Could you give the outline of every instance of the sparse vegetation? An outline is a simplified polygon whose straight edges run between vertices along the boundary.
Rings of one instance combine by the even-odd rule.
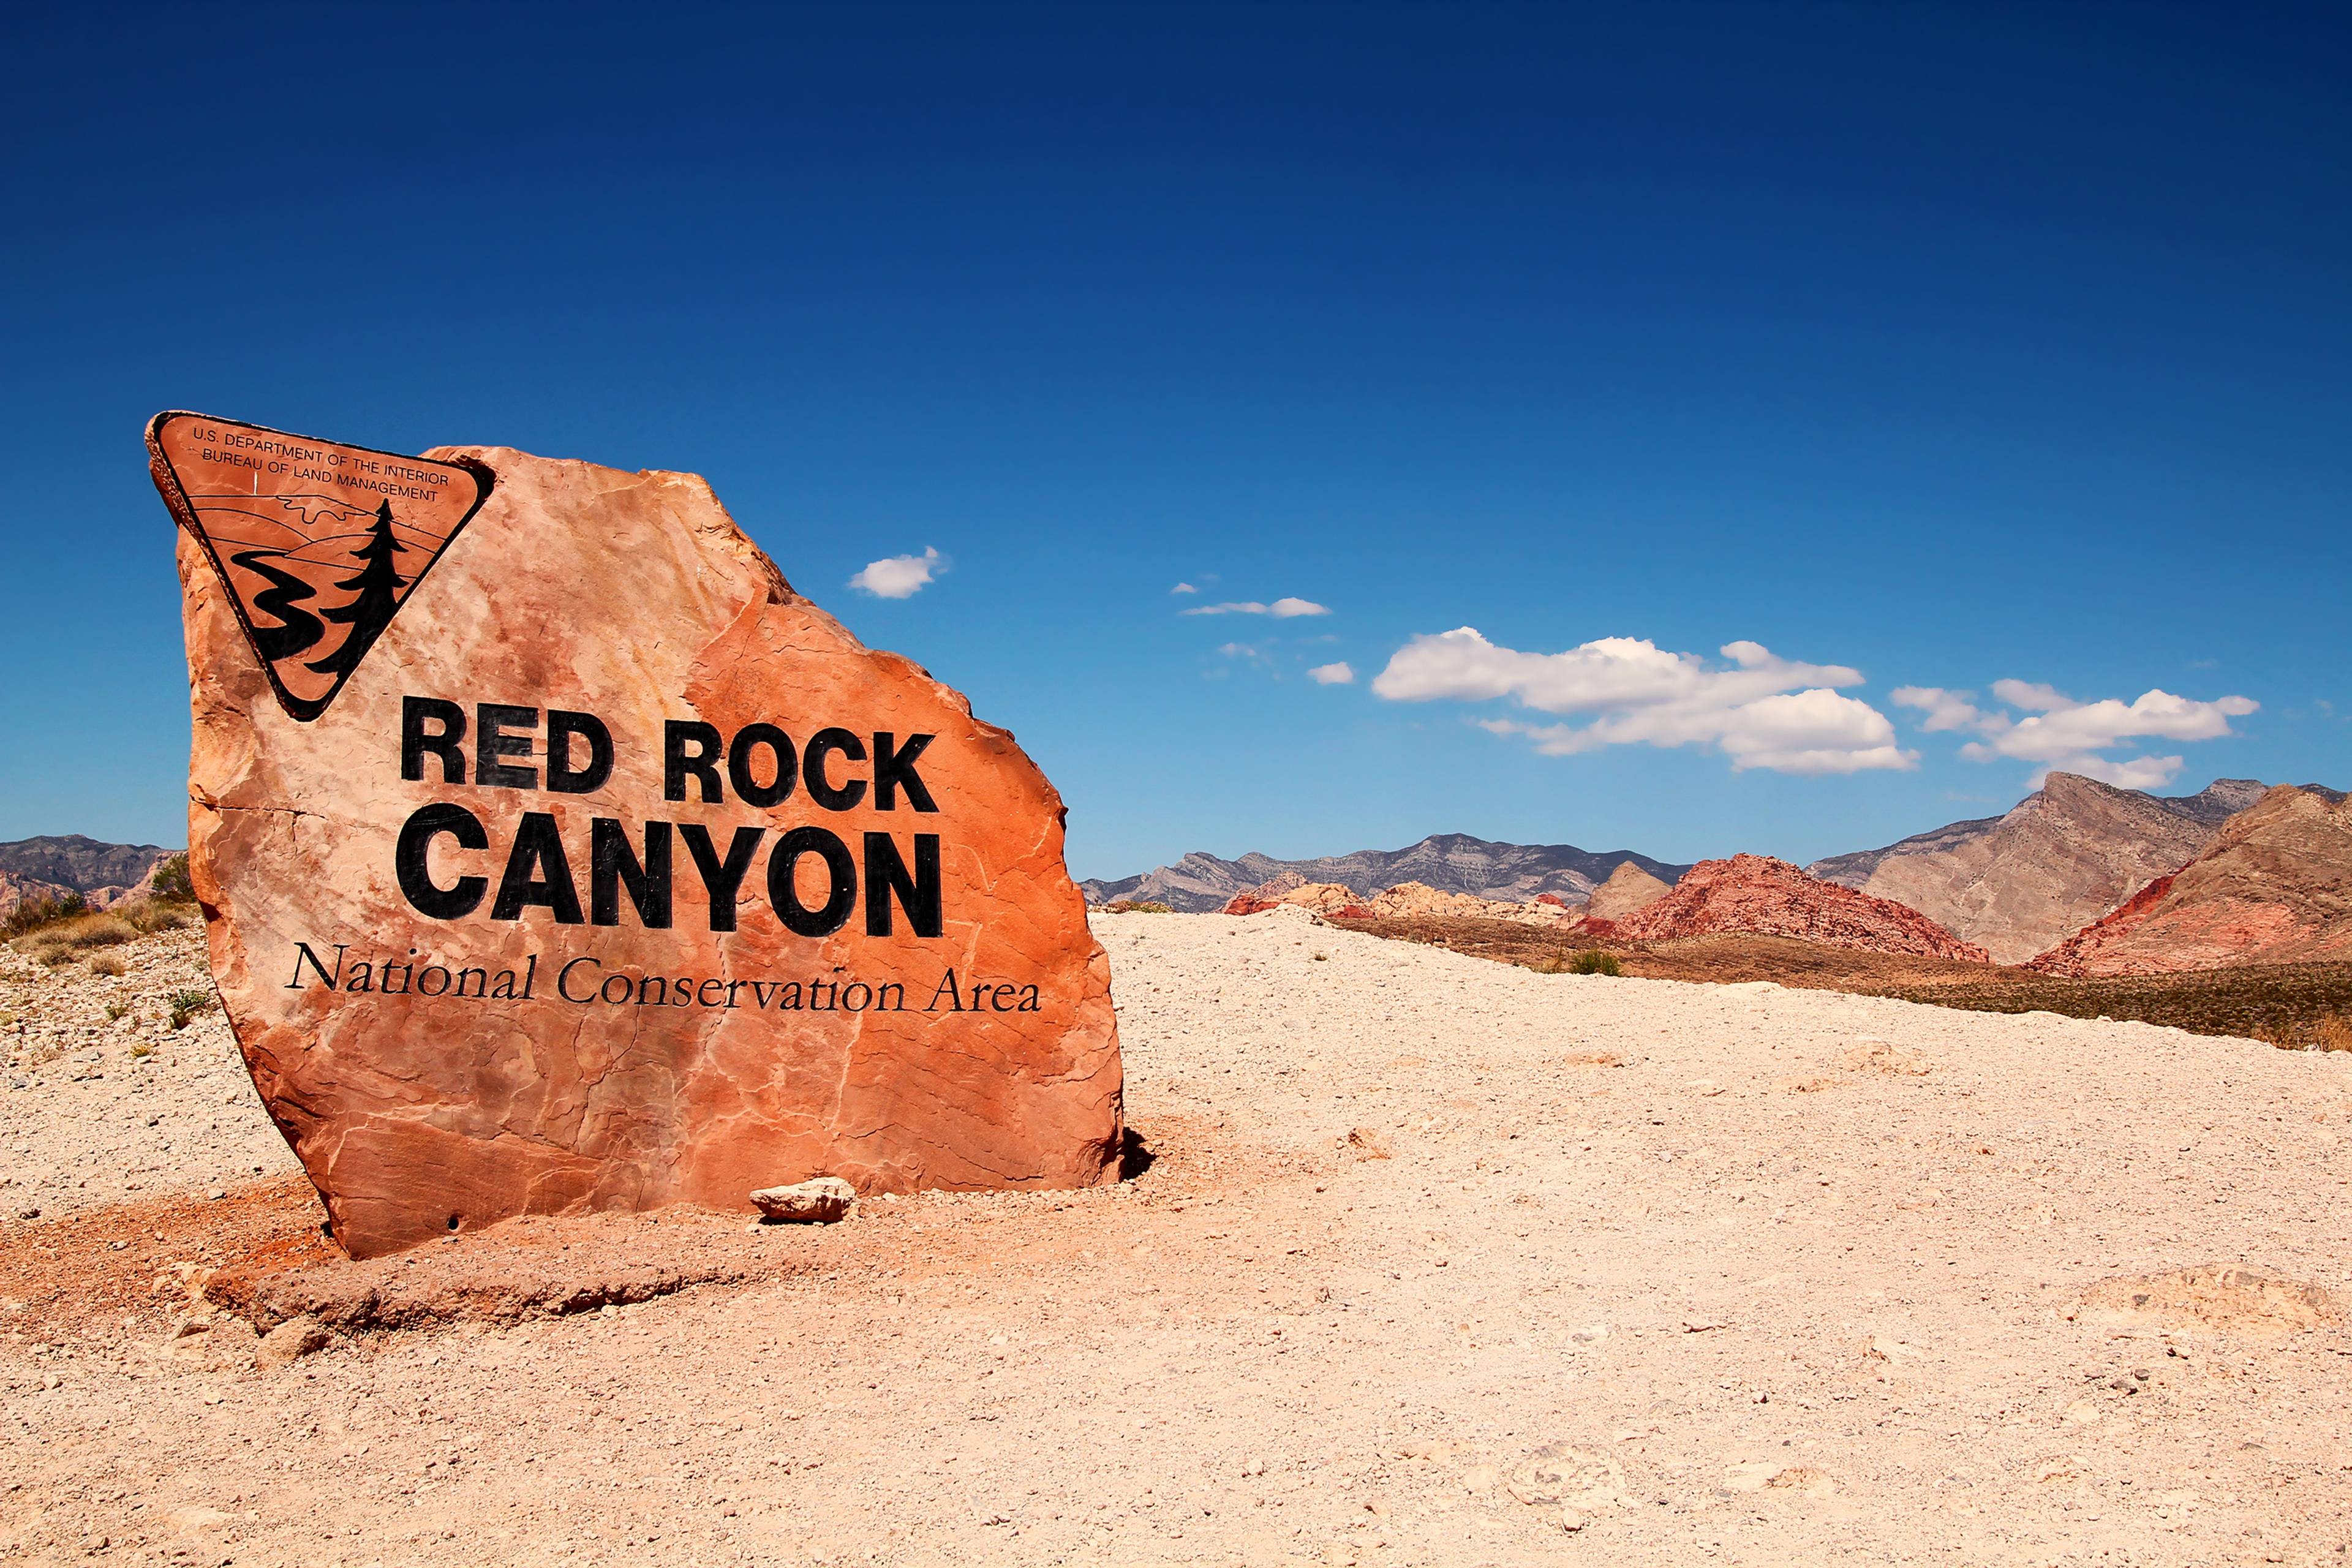
[[[120,956],[111,952],[101,952],[87,960],[87,966],[93,975],[110,978],[120,977],[127,972],[128,965]]]
[[[152,902],[167,905],[188,905],[196,900],[190,875],[188,853],[184,850],[166,857],[157,866],[151,883],[152,889]]]
[[[131,1010],[130,1005],[121,1003],[108,1004],[104,1010],[108,1022],[116,1022],[129,1015]]]
[[[1103,907],[1110,912],[1163,914],[1173,912],[1171,907],[1165,903],[1155,900],[1131,901],[1128,900],[1115,900]]]
[[[211,1008],[216,1004],[214,994],[207,991],[190,989],[173,994],[168,999],[170,1027],[175,1031],[184,1028],[194,1015]]]
[[[2352,961],[2242,966],[2174,973],[2084,979],[2052,976],[2030,970],[1843,949],[1779,937],[1728,935],[1620,945],[1613,952],[1626,975],[1708,983],[1771,981],[1784,985],[1883,996],[1968,1010],[2017,1013],[2045,1011],[2086,1019],[2134,1020],[2200,1033],[2253,1038],[2297,1050],[2352,1049]],[[1342,927],[1556,973],[1574,963],[1573,935],[1506,921],[1423,918],[1334,921]]]
[[[1622,975],[1622,968],[1619,960],[1613,953],[1599,949],[1590,949],[1577,953],[1570,964],[1570,972],[1581,975],[1601,975],[1613,977]]]
[[[88,912],[87,901],[79,893],[73,893],[62,898],[26,899],[0,921],[0,938],[14,939],[80,917]]]
[[[140,900],[110,911],[143,935],[182,929],[191,924],[192,917],[188,905],[152,900]]]
[[[2300,1023],[2291,1016],[2273,1019],[2262,1026],[2253,1037],[2282,1049],[2328,1052],[2352,1052],[2352,1022],[2342,1013],[2331,1012]]]
[[[79,913],[37,926],[16,937],[14,944],[37,963],[55,968],[98,950],[127,942],[141,933],[131,923],[111,913]]]

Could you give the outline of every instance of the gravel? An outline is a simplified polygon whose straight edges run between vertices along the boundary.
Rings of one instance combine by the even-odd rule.
[[[344,1333],[285,1366],[257,1367],[254,1330],[231,1314],[184,1336],[161,1313],[75,1327],[0,1299],[1,1558],[70,1558],[100,1535],[120,1553],[242,1562],[1305,1563],[2340,1562],[2352,1486],[2352,1338],[2335,1307],[2352,1289],[2352,1060],[2132,1025],[1955,1012],[1827,993],[1544,974],[1275,915],[1101,917],[1127,1046],[1130,1117],[1151,1157],[1133,1181],[1092,1192],[874,1199],[835,1226],[775,1227],[684,1210],[625,1226],[633,1244],[732,1247],[772,1270],[563,1317],[413,1316],[423,1327]],[[125,1234],[211,1184],[250,1204],[268,1124],[222,1092],[202,1140],[170,1108],[232,1064],[200,1022],[159,1067],[11,1094],[13,1145],[61,1170],[82,1151],[150,1184],[121,1209]],[[2234,1263],[2312,1288],[2317,1328],[2267,1330],[2202,1274],[2195,1319],[2085,1311],[2101,1280]],[[20,1272],[56,1253],[56,1300],[72,1300],[71,1216],[5,1226]],[[424,1250],[495,1268],[495,1230]],[[110,1196],[53,1181],[21,1201],[95,1204]],[[535,1258],[595,1251],[590,1226]]]

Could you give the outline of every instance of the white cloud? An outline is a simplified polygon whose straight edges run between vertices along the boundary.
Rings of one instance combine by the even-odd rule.
[[[1987,716],[1973,704],[1973,693],[1942,689],[1904,686],[1895,689],[1889,694],[1894,704],[1920,710],[1924,715],[1918,727],[1930,732],[1977,728]]]
[[[2053,770],[2071,772],[2127,788],[2149,789],[2170,782],[2185,763],[2179,755],[2117,757],[2106,754],[2142,740],[2201,741],[2231,735],[2230,720],[2257,711],[2259,703],[2236,694],[2210,700],[2190,700],[2153,689],[2128,703],[2114,698],[2081,703],[2046,684],[2002,679],[1992,685],[1996,697],[2026,715],[1977,707],[1972,693],[1936,688],[1899,688],[1891,695],[1897,704],[1921,710],[1925,731],[1968,730],[1981,737],[1962,746],[1959,755],[1972,761],[2020,760],[2035,763],[2028,782],[2036,785]]]
[[[1473,627],[1417,637],[1396,653],[1371,684],[1374,694],[1391,700],[1487,700],[1507,698],[1545,713],[1589,716],[1581,725],[1496,719],[1478,721],[1489,731],[1528,737],[1544,754],[1567,755],[1616,744],[1712,745],[1730,758],[1736,771],[1755,768],[1805,774],[1911,768],[1916,756],[1897,747],[1892,722],[1869,704],[1833,690],[1864,679],[1854,668],[1784,660],[1753,641],[1732,642],[1719,650],[1733,668],[1719,668],[1698,656],[1661,649],[1647,639],[1603,637],[1559,654],[1523,653],[1491,643]]]
[[[948,570],[950,563],[935,549],[927,547],[921,554],[895,556],[874,561],[847,581],[851,587],[881,598],[908,599]]]
[[[1171,589],[1171,595],[1184,595],[1196,594],[1200,591],[1189,582],[1180,582]]]
[[[1339,661],[1308,668],[1307,674],[1312,680],[1320,685],[1338,685],[1353,684],[1357,674],[1347,661]]]
[[[2049,685],[2003,678],[1993,682],[1993,693],[2003,701],[2013,707],[2037,712],[2052,711],[2074,706],[2073,700]]]
[[[1278,618],[1325,616],[1333,613],[1328,606],[1298,597],[1284,597],[1268,604],[1258,602],[1229,602],[1198,606],[1181,611],[1185,616],[1206,616],[1234,614],[1268,616]]]

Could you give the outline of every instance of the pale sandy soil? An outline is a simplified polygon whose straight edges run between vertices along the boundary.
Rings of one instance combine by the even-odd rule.
[[[312,1215],[229,1062],[216,1023],[164,1042],[154,1066],[15,1071],[5,1101],[9,1215],[33,1192],[46,1214],[0,1227],[1,1559],[27,1562],[737,1563],[2343,1563],[2352,1529],[2352,1331],[2095,1320],[2076,1305],[2106,1278],[2226,1261],[2352,1293],[2352,1061],[2131,1025],[1954,1012],[1825,993],[1549,975],[1308,924],[1301,917],[1123,916],[1097,921],[1115,967],[1134,1122],[1160,1157],[1130,1184],[1084,1194],[875,1202],[831,1230],[743,1230],[740,1217],[673,1214],[628,1233],[727,1251],[752,1278],[582,1316],[360,1333],[267,1371],[238,1321],[173,1340],[183,1264],[234,1255],[241,1226],[299,1238]],[[496,1231],[392,1267],[428,1284],[451,1259],[490,1258]],[[1531,1456],[1573,1449],[1575,1531]],[[595,1273],[603,1231],[553,1262]]]

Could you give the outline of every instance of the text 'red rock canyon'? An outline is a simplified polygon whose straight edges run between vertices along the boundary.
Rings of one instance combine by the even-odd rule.
[[[1064,865],[1061,799],[1008,733],[972,718],[966,700],[905,658],[868,649],[790,585],[694,475],[623,472],[496,448],[444,448],[409,458],[184,413],[150,426],[155,479],[176,516],[192,686],[191,857],[221,994],[261,1095],[327,1203],[340,1243],[364,1257],[513,1215],[695,1203],[747,1209],[751,1190],[838,1174],[863,1192],[1086,1185],[1114,1178],[1122,1135],[1120,1061],[1105,961]]]

